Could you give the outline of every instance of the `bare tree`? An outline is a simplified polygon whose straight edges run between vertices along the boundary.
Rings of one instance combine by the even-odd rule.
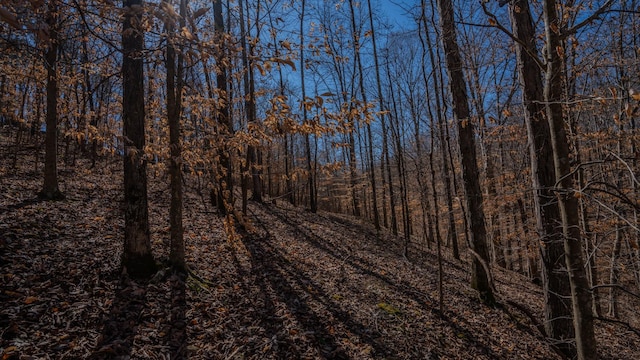
[[[451,0],[437,0],[440,16],[440,23],[446,63],[449,76],[449,87],[453,101],[453,112],[457,123],[459,144],[462,160],[463,180],[467,207],[469,212],[471,247],[474,253],[472,264],[471,284],[473,288],[479,291],[482,302],[492,307],[496,302],[491,284],[488,263],[489,258],[486,240],[486,231],[483,207],[483,196],[480,188],[473,125],[470,115],[468,100],[461,59],[456,37],[454,18],[453,5]]]
[[[545,326],[546,334],[567,356],[575,356],[575,348],[570,340],[575,337],[571,316],[570,292],[569,279],[565,269],[565,259],[562,229],[558,220],[560,217],[558,203],[553,192],[556,182],[551,144],[549,124],[546,120],[543,102],[543,91],[542,70],[539,64],[535,40],[535,31],[528,0],[519,0],[509,7],[514,36],[519,40],[516,49],[518,71],[523,89],[522,94],[525,106],[525,121],[527,129],[534,196],[534,205],[536,221],[536,229],[544,245],[540,248],[543,266],[543,279],[545,298]]]
[[[124,233],[125,237],[122,265],[130,276],[143,278],[148,277],[155,272],[156,266],[151,251],[148,211],[146,161],[144,154],[145,139],[144,72],[143,66],[144,30],[142,22],[143,5],[141,0],[123,0],[123,13],[122,44],[123,56],[122,65],[123,87],[123,103],[122,107],[124,150],[123,158],[124,162],[125,225]]]
[[[166,72],[167,114],[169,129],[170,162],[169,167],[171,192],[170,211],[170,261],[176,269],[182,271],[186,270],[182,218],[182,201],[183,197],[182,180],[182,152],[181,137],[182,95],[183,82],[182,78],[183,62],[182,52],[176,57],[176,41],[174,20],[167,16],[165,23],[167,38],[167,43],[165,60]],[[186,0],[181,0],[180,7],[180,26],[184,27],[184,19],[186,15]],[[172,7],[171,2],[166,0],[162,3],[166,7]]]

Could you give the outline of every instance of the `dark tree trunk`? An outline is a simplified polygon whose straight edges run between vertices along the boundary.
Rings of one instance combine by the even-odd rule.
[[[58,0],[50,1],[47,17],[47,24],[49,28],[49,39],[48,48],[45,54],[46,67],[47,71],[46,94],[46,105],[47,109],[46,120],[45,150],[44,171],[44,182],[42,191],[38,194],[41,198],[49,200],[59,200],[65,198],[58,188],[57,165],[57,126],[58,116],[57,112],[58,98],[58,79],[57,70],[58,40],[58,23],[59,15]]]
[[[547,334],[568,357],[576,356],[576,350],[570,339],[575,337],[574,333],[570,298],[571,294],[568,275],[565,268],[565,259],[563,239],[558,203],[553,191],[556,181],[551,142],[551,132],[545,116],[542,70],[534,58],[537,54],[535,31],[529,5],[527,0],[518,0],[510,9],[511,20],[514,34],[522,42],[516,48],[519,75],[523,88],[523,95],[525,107],[525,122],[527,128],[534,194],[534,210],[536,218],[536,229],[543,245],[540,249],[542,258],[545,301],[545,329]]]
[[[138,278],[147,278],[155,272],[156,267],[151,251],[150,236],[148,216],[146,161],[144,157],[145,133],[144,80],[143,61],[144,37],[142,25],[142,0],[123,0],[124,18],[122,35],[123,53],[122,73],[123,79],[123,103],[124,175],[125,215],[125,239],[122,265],[130,276]]]
[[[246,5],[246,1],[240,1],[239,6],[241,37],[240,35],[240,40],[242,51],[242,62],[244,70],[243,80],[245,96],[245,109],[249,131],[251,133],[251,127],[255,125],[256,121],[255,86],[253,72],[253,62],[252,45],[248,45],[246,40],[249,35],[244,17],[244,8]],[[262,202],[262,183],[258,153],[259,151],[255,145],[249,144],[247,147],[246,164],[246,168],[243,172],[243,177],[245,177],[245,191],[251,181],[252,187],[251,201]],[[245,198],[243,194],[243,212],[246,212]]]
[[[355,13],[353,0],[349,0],[350,12],[351,18],[352,36],[354,43],[355,58],[358,69],[358,86],[360,90],[364,107],[363,117],[367,117],[367,98],[363,76],[363,68],[360,53],[360,35],[356,27]],[[367,137],[369,144],[367,151],[370,171],[370,179],[372,194],[372,208],[375,231],[380,231],[380,218],[377,197],[377,190],[374,159],[373,152],[372,133],[370,123],[366,124]]]
[[[594,334],[592,310],[592,300],[583,260],[579,219],[578,199],[575,195],[571,165],[569,143],[565,126],[565,116],[563,106],[563,73],[562,58],[564,51],[560,35],[561,27],[561,22],[558,17],[557,2],[553,0],[544,0],[543,5],[543,16],[545,27],[546,51],[546,67],[544,93],[545,108],[551,134],[556,182],[556,195],[558,200],[563,229],[566,266],[568,270],[572,298],[573,312],[573,318],[578,360],[597,359],[596,343]]]
[[[469,212],[471,245],[474,252],[472,264],[471,286],[479,292],[482,302],[490,306],[495,305],[495,300],[491,284],[488,264],[489,260],[486,231],[483,208],[483,197],[480,187],[473,124],[471,120],[460,52],[457,43],[452,0],[438,0],[440,19],[445,56],[449,77],[449,86],[453,99],[453,112],[457,123],[459,135],[459,143],[462,160],[463,180],[465,191],[467,207]]]
[[[176,270],[186,271],[184,239],[183,235],[182,212],[183,194],[181,172],[182,166],[180,132],[180,121],[182,109],[182,55],[179,55],[176,64],[176,56],[174,26],[168,21],[166,27],[167,34],[166,67],[167,114],[168,118],[169,132],[170,162],[169,166],[171,193],[170,210],[170,261]],[[182,17],[186,14],[186,0],[181,0],[180,11]],[[173,6],[168,2],[166,6]],[[185,21],[181,20],[182,27]]]
[[[218,97],[223,98],[222,105],[218,110],[217,128],[218,136],[221,141],[218,143],[217,154],[219,159],[218,166],[215,172],[215,200],[218,210],[221,215],[225,215],[232,211],[234,205],[233,190],[232,165],[230,159],[230,153],[225,141],[231,134],[233,130],[233,126],[232,119],[229,112],[229,95],[227,89],[227,68],[225,64],[224,57],[225,51],[220,51],[215,59],[218,69],[216,79],[218,93]],[[225,45],[224,34],[225,30],[222,9],[222,0],[214,0],[213,5],[216,39],[223,50]]]
[[[305,149],[308,178],[309,198],[310,208],[313,213],[317,212],[317,195],[315,183],[315,174],[311,150],[311,141],[310,139],[311,135],[307,133],[305,136]],[[304,19],[306,7],[306,1],[303,0],[301,4],[300,31],[300,61],[301,81],[302,101],[306,103],[305,73],[304,42]],[[303,124],[308,121],[307,107],[303,104],[302,108],[303,112]]]

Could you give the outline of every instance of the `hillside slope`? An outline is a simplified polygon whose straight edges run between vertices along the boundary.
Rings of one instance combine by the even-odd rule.
[[[313,214],[281,204],[251,205],[249,217],[251,232],[227,237],[222,220],[191,191],[185,199],[185,235],[189,264],[200,279],[191,276],[185,281],[163,269],[147,285],[124,279],[118,271],[123,225],[121,179],[118,160],[89,172],[87,162],[61,171],[61,188],[68,198],[60,202],[40,202],[34,198],[42,182],[25,158],[16,171],[3,162],[0,171],[0,330],[2,359],[78,359],[82,358],[153,359],[435,359],[550,359],[559,358],[542,336],[529,314],[541,322],[542,290],[517,274],[496,270],[496,283],[503,308],[491,309],[480,305],[468,284],[467,263],[445,259],[445,312],[439,312],[436,287],[437,269],[434,252],[413,250],[409,260],[403,258],[395,238],[386,235],[377,240],[371,227],[352,218],[325,213]],[[621,325],[598,323],[598,338],[602,359],[640,359],[639,336]],[[168,246],[167,179],[151,177],[150,208],[154,253],[159,260],[165,258]]]

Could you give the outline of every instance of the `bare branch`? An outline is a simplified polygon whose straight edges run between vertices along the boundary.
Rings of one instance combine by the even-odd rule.
[[[545,69],[546,67],[543,61],[539,58],[537,54],[532,51],[523,41],[516,36],[499,22],[495,14],[491,13],[486,7],[485,3],[481,1],[481,5],[484,13],[492,19],[491,25],[476,25],[483,27],[492,27],[497,29],[501,31],[509,37],[521,47],[536,63],[541,69]]]
[[[592,318],[601,321],[619,324],[626,326],[629,330],[633,332],[638,336],[640,337],[640,330],[637,329],[631,326],[629,323],[619,320],[601,317],[595,316]]]
[[[629,165],[629,164],[616,154],[612,152],[610,152],[610,155],[614,157],[620,161],[627,169],[628,170],[633,183],[640,187],[640,183],[636,177],[632,169]]]
[[[579,23],[573,26],[572,28],[568,29],[561,34],[561,38],[565,38],[577,32],[581,28],[589,24],[596,19],[601,15],[613,4],[615,0],[609,0],[604,4],[590,16]]]

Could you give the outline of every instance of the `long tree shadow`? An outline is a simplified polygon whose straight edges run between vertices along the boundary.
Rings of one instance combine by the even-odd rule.
[[[2,207],[0,207],[0,214],[6,213],[9,212],[23,208],[27,206],[33,205],[45,200],[43,200],[37,197],[33,197],[35,198],[25,199],[18,203],[12,204]]]
[[[323,316],[312,309],[310,305],[311,301],[322,304],[324,309],[356,335],[364,342],[371,346],[379,356],[390,355],[394,353],[380,342],[376,340],[380,335],[368,330],[366,326],[357,322],[346,312],[339,309],[339,305],[329,300],[329,296],[321,291],[321,287],[283,256],[281,252],[270,244],[270,236],[260,238],[253,238],[245,237],[244,242],[252,257],[254,272],[257,276],[258,284],[266,295],[268,286],[274,289],[277,297],[268,301],[273,305],[274,302],[283,302],[298,322],[312,338],[312,346],[316,348],[323,358],[332,359],[349,359],[345,350],[340,344],[336,334],[330,332],[331,324]],[[278,358],[286,358],[283,356],[296,356],[299,350],[287,348],[278,354]],[[287,339],[279,339],[281,343],[286,344]]]
[[[144,321],[144,314],[148,308],[148,297],[152,295],[152,286],[145,282],[136,282],[126,278],[121,280],[115,294],[109,314],[105,317],[100,338],[89,359],[127,359],[132,356],[135,337],[138,333],[138,328]],[[187,344],[188,346],[186,312],[187,305],[186,296],[186,275],[179,273],[173,273],[168,278],[170,289],[170,302],[166,305],[170,313],[170,323],[165,326],[164,330],[166,334],[162,340],[170,350],[169,358],[178,360],[188,358]]]
[[[428,295],[416,290],[414,285],[409,282],[402,280],[393,279],[374,270],[376,266],[370,262],[351,253],[347,258],[344,254],[346,249],[336,248],[334,244],[315,234],[309,229],[282,212],[265,206],[265,210],[281,222],[289,227],[298,240],[306,243],[351,267],[360,273],[379,280],[389,288],[405,297],[414,301],[423,308],[430,310],[444,322],[449,325],[458,337],[464,338],[466,343],[480,354],[494,358],[501,358],[490,347],[475,336],[471,325],[451,312],[442,314],[436,308],[436,302]],[[359,335],[377,351],[378,355],[393,355],[393,353],[375,338],[368,330],[351,320],[349,315],[340,311],[338,304],[333,304],[329,297],[317,291],[314,299],[324,304],[333,314],[337,319],[342,319],[349,330]],[[321,288],[309,278],[305,276],[286,260],[276,248],[267,249],[268,239],[253,242],[247,246],[255,249],[252,254],[261,256],[268,255],[273,263],[275,258],[279,264],[284,264],[283,268],[289,277],[297,279],[298,283],[305,284],[319,290]],[[262,223],[264,230],[269,234],[266,226]],[[431,354],[437,356],[437,351]],[[341,222],[341,226],[348,226]],[[452,321],[455,317],[456,321]]]
[[[290,227],[298,236],[298,240],[304,241],[323,252],[351,267],[360,273],[377,279],[395,291],[413,300],[417,303],[426,308],[430,308],[434,303],[430,296],[416,290],[413,285],[405,281],[392,280],[387,276],[373,270],[375,267],[371,262],[356,256],[351,252],[347,258],[345,255],[348,249],[335,249],[326,243],[324,239],[311,232],[307,229],[289,218],[278,212],[271,212],[271,214],[276,216],[279,220]],[[435,284],[435,278],[431,281]]]
[[[344,229],[355,234],[366,234],[366,238],[376,238],[376,233],[370,228],[350,221],[340,216],[333,214],[315,214],[315,216],[325,222],[341,226]],[[395,256],[402,256],[403,249],[403,245],[399,238],[395,237],[390,237],[393,247],[389,247],[387,243],[375,242],[371,244],[387,252],[391,251]],[[419,248],[414,242],[411,242],[410,247],[410,251],[424,261],[429,260],[435,262],[438,260],[436,254]],[[463,271],[465,270],[461,264],[446,258],[443,258],[443,263],[449,266]]]
[[[100,359],[124,359],[130,357],[132,351],[133,341],[136,334],[142,312],[145,307],[147,292],[147,288],[146,284],[138,284],[125,278],[120,284],[113,301],[110,312],[104,322],[103,328],[97,345],[94,351],[89,358],[97,360]]]
[[[171,317],[170,328],[167,334],[167,340],[170,350],[170,359],[180,360],[188,358],[187,345],[188,345],[186,312],[187,307],[186,294],[186,275],[182,273],[175,273],[168,279],[171,287]]]

